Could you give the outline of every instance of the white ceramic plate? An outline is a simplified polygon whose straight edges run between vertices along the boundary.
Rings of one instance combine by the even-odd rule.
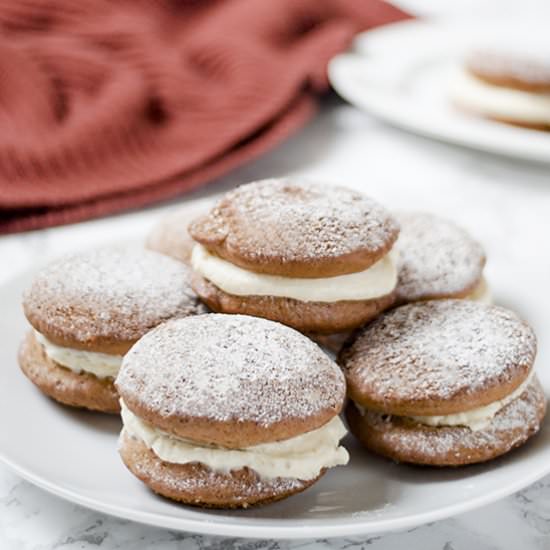
[[[448,99],[448,83],[453,70],[460,66],[461,60],[468,51],[479,48],[499,49],[509,52],[547,52],[550,57],[550,35],[546,21],[529,19],[490,22],[471,20],[451,23],[414,21],[395,24],[358,35],[352,51],[334,57],[329,66],[329,75],[332,85],[341,96],[353,104],[394,125],[422,135],[489,152],[539,162],[550,163],[550,133],[511,126],[462,113],[453,108]]]
[[[2,369],[0,388],[0,458],[24,478],[57,495],[90,508],[128,519],[173,529],[209,534],[245,537],[300,538],[341,536],[378,533],[406,528],[457,514],[501,498],[526,486],[550,472],[550,418],[537,438],[524,447],[501,459],[488,464],[452,470],[439,470],[398,465],[368,454],[349,437],[344,441],[353,456],[348,466],[334,469],[308,491],[279,503],[243,511],[211,511],[185,507],[157,497],[127,471],[119,459],[116,450],[120,421],[114,417],[78,411],[58,405],[41,394],[19,371],[16,361],[17,348],[28,327],[20,308],[21,294],[33,275],[27,274],[0,288],[0,362]],[[545,326],[544,315],[549,309],[547,293],[522,291],[521,312],[538,326]],[[539,366],[549,364],[550,341],[540,341]],[[546,390],[550,390],[550,372],[539,373]],[[501,280],[494,280],[495,288],[507,287],[506,272]],[[499,296],[504,304],[518,305],[513,297]],[[128,234],[136,238],[135,226],[129,226]]]

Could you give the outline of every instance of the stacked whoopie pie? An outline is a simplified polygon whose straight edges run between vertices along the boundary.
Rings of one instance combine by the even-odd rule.
[[[345,411],[351,430],[368,449],[398,461],[437,466],[454,466],[488,460],[517,447],[539,430],[547,403],[533,370],[537,342],[531,328],[513,313],[487,304],[491,298],[483,276],[485,255],[480,245],[453,223],[425,213],[401,213],[394,216],[372,200],[353,190],[290,179],[271,179],[244,185],[226,194],[212,209],[191,221],[185,212],[175,212],[155,228],[146,245],[171,257],[149,250],[101,249],[61,259],[39,273],[24,299],[24,310],[34,330],[23,342],[19,359],[22,370],[44,393],[65,404],[121,414],[123,422],[119,452],[128,469],[156,493],[180,502],[204,507],[241,508],[282,499],[308,488],[334,466],[347,464],[348,454],[339,442],[347,432],[339,417],[346,395],[350,398]],[[347,339],[336,364],[309,337],[341,348],[343,334]]]
[[[346,375],[350,400],[346,412],[350,429],[368,449],[398,461],[435,466],[455,466],[486,461],[501,455],[522,444],[539,430],[546,411],[546,398],[533,369],[536,352],[536,338],[531,328],[515,314],[502,308],[465,300],[435,300],[405,305],[386,313],[357,333],[355,338],[346,344],[340,354],[339,361]]]
[[[212,310],[225,313],[253,315],[281,322],[300,331],[327,334],[353,329],[372,319],[394,303],[397,272],[395,260],[391,251],[399,233],[398,223],[390,213],[376,202],[360,193],[341,187],[322,186],[289,179],[271,179],[244,185],[226,194],[210,212],[189,224],[189,232],[197,243],[192,251],[193,286],[198,295]]]
[[[452,222],[432,214],[421,212],[400,212],[396,216],[400,224],[401,230],[396,246],[399,276],[396,292],[396,301],[398,305],[419,301],[434,299],[461,298],[488,303],[492,301],[490,289],[483,275],[486,258],[483,247],[463,229]]]
[[[70,255],[53,262],[38,273],[23,298],[24,312],[33,329],[24,340],[19,353],[19,364],[25,375],[44,393],[63,404],[111,413],[119,413],[119,398],[113,383],[121,365],[123,356],[137,340],[151,329],[170,318],[199,314],[207,311],[190,287],[190,271],[185,265],[160,254],[138,248],[109,247]]]
[[[188,206],[171,211],[158,221],[149,233],[147,237],[145,245],[148,249],[161,253],[190,265],[192,250],[195,244],[188,231],[188,227],[191,221],[198,215],[203,213],[206,208],[193,209],[191,212]]]
[[[205,507],[241,507],[278,500],[301,491],[313,484],[331,467],[348,463],[348,453],[338,442],[347,432],[338,415],[344,403],[345,381],[341,370],[318,346],[295,330],[274,322],[249,316],[209,314],[170,321],[147,334],[126,355],[116,383],[121,399],[124,428],[121,436],[120,453],[127,467],[155,492],[175,500]]]
[[[450,90],[452,101],[461,109],[493,120],[536,130],[550,130],[550,64],[547,57],[531,54],[513,54],[491,50],[477,50],[467,56],[464,65],[452,81]]]

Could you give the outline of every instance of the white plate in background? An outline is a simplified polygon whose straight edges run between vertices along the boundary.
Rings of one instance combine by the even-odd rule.
[[[546,20],[522,19],[521,20],[487,21],[460,20],[453,22],[423,21],[409,21],[390,25],[358,35],[351,51],[334,57],[329,64],[329,78],[334,89],[349,102],[391,124],[421,135],[497,154],[538,162],[550,163],[550,133],[511,126],[460,112],[451,105],[448,95],[449,81],[453,71],[460,67],[461,61],[468,52],[480,48],[488,48],[510,52],[528,53],[534,50],[539,56],[546,51],[550,59],[550,34]]]

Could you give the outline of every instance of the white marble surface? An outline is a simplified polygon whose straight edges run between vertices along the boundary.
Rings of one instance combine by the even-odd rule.
[[[472,230],[489,250],[488,274],[506,271],[507,276],[499,278],[500,284],[518,288],[522,293],[522,279],[545,292],[550,278],[550,259],[546,242],[550,227],[550,167],[525,164],[436,143],[390,128],[332,99],[325,106],[324,113],[297,136],[272,153],[210,186],[207,192],[216,192],[255,178],[297,172],[345,183],[363,189],[392,207],[416,207],[445,213]],[[550,477],[507,499],[473,512],[405,532],[366,538],[316,540],[314,531],[310,542],[254,541],[213,538],[177,533],[135,524],[90,511],[52,496],[22,480],[0,465],[0,550],[111,549],[153,548],[160,550],[187,548],[310,548],[319,547],[351,549],[368,547],[377,550],[396,548],[457,550],[462,549],[550,549]],[[110,241],[115,234],[129,234],[136,228],[142,230],[154,222],[166,207],[65,227],[0,238],[0,284],[47,256],[78,248],[89,239]],[[522,269],[522,258],[534,254],[540,255],[540,272],[534,273]],[[539,318],[532,320],[538,330],[548,330],[548,312],[542,310]],[[495,2],[483,2],[494,9]]]

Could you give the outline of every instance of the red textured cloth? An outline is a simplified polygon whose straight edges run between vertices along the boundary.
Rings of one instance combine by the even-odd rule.
[[[355,32],[408,17],[397,8],[377,0],[0,0],[0,232],[13,232],[73,222],[166,199],[203,184],[273,147],[306,122],[316,110],[316,96],[327,90],[326,65],[330,57],[347,46]]]

